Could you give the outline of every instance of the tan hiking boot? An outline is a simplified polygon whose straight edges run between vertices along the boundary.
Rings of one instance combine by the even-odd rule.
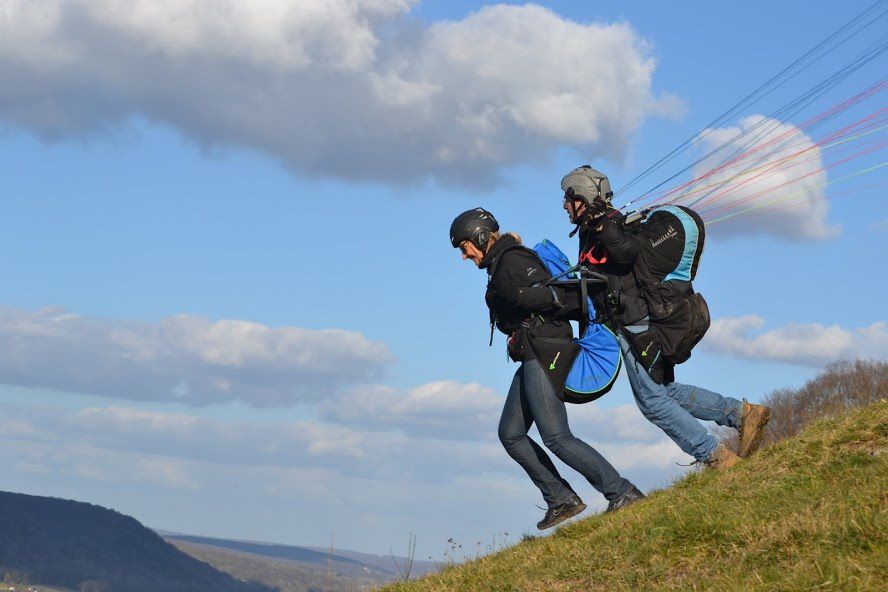
[[[771,411],[768,407],[749,403],[746,399],[744,399],[740,426],[738,429],[739,435],[739,448],[738,455],[742,458],[746,458],[757,450],[760,444],[763,434],[764,428],[770,419],[771,415]]]
[[[727,469],[739,463],[742,459],[734,453],[722,443],[719,443],[707,461],[705,461],[707,466],[716,469]]]

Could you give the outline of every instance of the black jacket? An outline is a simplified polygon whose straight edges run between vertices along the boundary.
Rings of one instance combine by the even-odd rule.
[[[608,280],[607,287],[596,290],[592,295],[598,312],[609,311],[613,321],[624,326],[633,324],[648,316],[648,307],[642,295],[636,275],[636,264],[640,249],[637,237],[623,226],[624,217],[618,210],[611,210],[599,227],[581,229],[579,258],[580,262],[606,275]]]
[[[552,277],[539,258],[532,250],[521,246],[512,235],[505,234],[494,243],[482,261],[480,267],[488,271],[488,283],[485,299],[490,311],[491,321],[503,334],[514,335],[519,341],[526,337],[532,341],[534,337],[572,338],[572,330],[568,322],[555,319],[565,310],[556,299],[556,292],[549,287],[538,285]],[[531,352],[525,352],[521,359],[526,359],[531,356]]]

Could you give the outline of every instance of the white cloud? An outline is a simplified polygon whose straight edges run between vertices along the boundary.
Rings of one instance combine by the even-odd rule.
[[[822,185],[828,181],[820,150],[808,136],[793,125],[755,114],[741,120],[739,126],[706,130],[698,141],[701,152],[705,154],[717,149],[740,133],[751,130],[744,144],[728,146],[719,150],[693,168],[694,177],[702,176],[723,163],[731,163],[738,153],[751,149],[756,150],[733,165],[728,165],[703,180],[700,186],[710,188],[692,194],[677,203],[689,203],[702,197],[695,206],[708,221],[756,207],[757,211],[711,226],[714,235],[768,234],[798,240],[821,240],[836,236],[841,229],[829,223],[826,190]],[[803,150],[802,157],[790,158]],[[775,209],[788,204],[796,204],[792,207]]]
[[[415,0],[228,0],[224,1],[80,0],[12,1],[0,6],[0,120],[51,139],[66,138],[109,128],[137,115],[172,126],[204,145],[258,148],[304,174],[400,183],[434,178],[446,182],[476,185],[495,181],[499,167],[542,160],[563,144],[579,147],[586,158],[620,156],[643,118],[676,110],[674,97],[655,98],[650,90],[654,64],[647,46],[628,24],[575,23],[537,5],[485,7],[461,20],[423,24],[408,17]]]
[[[599,446],[601,452],[615,467],[619,467],[621,471],[645,469],[659,474],[662,480],[661,484],[669,483],[670,478],[687,471],[684,467],[689,464],[688,457],[675,443],[660,432],[655,440],[645,443],[636,443],[622,444],[606,443]]]
[[[702,344],[707,350],[755,360],[765,360],[819,367],[837,360],[862,358],[888,359],[888,324],[882,321],[854,330],[848,330],[836,325],[826,326],[814,323],[794,323],[775,329],[752,335],[766,324],[763,318],[753,315],[719,319],[714,321]]]
[[[431,437],[460,440],[486,440],[495,439],[499,417],[504,399],[493,390],[476,383],[465,384],[452,381],[439,381],[425,384],[406,391],[400,391],[386,387],[356,388],[320,404],[320,416],[328,420],[362,429],[383,431],[398,430],[417,437]]]
[[[589,404],[573,405],[568,406],[570,424],[573,432],[579,435],[583,438],[601,442],[630,442],[650,444],[656,442],[662,438],[662,432],[651,423],[643,417],[636,405],[632,404],[608,408],[603,408],[594,403]]]
[[[381,388],[383,399],[371,393],[364,404],[350,393],[322,407],[321,419],[301,418],[273,421],[225,420],[120,406],[94,407],[72,410],[59,407],[0,404],[0,438],[58,446],[60,441],[114,451],[124,451],[156,457],[231,465],[278,467],[288,469],[327,469],[351,477],[406,479],[427,482],[445,482],[481,472],[510,474],[514,468],[496,436],[502,399],[479,385],[443,381],[423,385],[401,394]],[[591,404],[569,407],[572,431],[579,437],[601,449],[621,469],[650,469],[662,471],[680,451],[663,448],[664,435],[644,419],[633,404],[605,410]],[[175,464],[160,471],[172,482],[176,482]],[[353,413],[333,413],[335,407],[354,405]]]
[[[499,419],[506,398],[494,390],[476,383],[461,383],[453,381],[439,381],[426,384],[404,391],[386,387],[354,388],[322,402],[318,409],[322,419],[362,430],[379,431],[399,431],[412,437],[486,441],[496,440]],[[568,406],[571,429],[582,438],[598,441],[656,442],[663,434],[643,417],[635,405],[623,405],[605,409],[595,403]]]
[[[363,382],[377,377],[393,357],[386,346],[357,333],[343,330],[311,330],[294,327],[274,328],[247,321],[221,320],[213,322],[193,315],[178,315],[156,323],[104,320],[77,316],[50,309],[34,312],[0,307],[0,383],[86,393],[136,400],[176,401],[198,405],[239,400],[254,406],[287,406],[328,396],[351,383]]]
[[[391,422],[391,429],[381,429],[376,417],[368,428],[305,419],[251,420],[248,414],[236,419],[218,419],[132,407],[37,406],[0,403],[0,460],[7,468],[7,489],[81,499],[114,507],[157,527],[222,536],[308,543],[325,539],[332,529],[350,541],[359,536],[352,526],[375,518],[376,527],[359,546],[378,549],[381,540],[401,541],[405,532],[421,532],[429,552],[440,552],[434,545],[453,537],[464,542],[485,539],[493,532],[515,531],[540,519],[540,494],[496,440],[478,441],[482,434],[464,434],[465,440],[445,439]],[[675,465],[689,459],[661,433],[651,439],[642,427],[647,423],[635,409],[636,421],[630,417],[631,405],[603,411],[588,405],[570,407],[573,432],[596,447],[621,473],[643,489],[666,484],[685,469]],[[582,477],[556,460],[560,472],[591,507],[600,509],[607,503]],[[413,391],[475,393],[485,399],[484,388],[440,381]],[[638,441],[608,441],[606,418],[619,425],[615,433],[640,436]],[[460,413],[444,405],[456,425]],[[182,511],[173,518],[167,511],[171,504]],[[413,410],[405,415],[421,425]],[[472,404],[461,405],[471,414]]]
[[[215,420],[187,414],[151,411],[127,407],[92,407],[74,411],[60,407],[32,407],[1,403],[0,438],[44,444],[59,448],[58,441],[112,451],[126,451],[143,455],[227,465],[276,467],[284,469],[328,469],[340,475],[381,479],[403,479],[430,482],[445,482],[457,476],[478,471],[502,471],[507,457],[498,442],[441,440],[428,437],[412,437],[398,431],[382,432],[363,430],[307,419],[270,422]]]

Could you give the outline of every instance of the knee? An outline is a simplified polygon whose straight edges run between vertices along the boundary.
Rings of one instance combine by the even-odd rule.
[[[660,395],[662,396],[653,396],[642,399],[638,398],[636,399],[637,405],[645,418],[651,421],[661,418],[669,405],[667,398],[668,397]]]
[[[554,453],[558,452],[566,442],[573,438],[573,434],[569,430],[560,430],[546,433],[541,435],[545,446]]]
[[[500,424],[498,431],[498,436],[500,441],[504,448],[508,450],[516,445],[516,443],[527,437],[526,432],[516,431]]]
[[[687,386],[674,382],[672,382],[664,387],[668,397],[675,400],[687,400],[690,402],[696,402],[697,398],[696,389],[687,387]]]

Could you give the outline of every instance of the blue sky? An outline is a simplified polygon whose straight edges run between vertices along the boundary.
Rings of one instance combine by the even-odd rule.
[[[20,2],[0,17],[0,176],[2,268],[7,289],[0,305],[2,489],[74,498],[110,506],[162,529],[306,545],[327,544],[382,554],[418,532],[418,555],[440,557],[449,536],[471,544],[508,531],[514,539],[537,520],[539,495],[495,440],[496,419],[514,367],[506,362],[501,339],[489,350],[483,274],[458,258],[445,236],[453,215],[481,204],[530,243],[547,236],[573,254],[557,185],[565,171],[587,161],[607,172],[617,188],[865,7],[869,3],[748,3],[714,8],[711,3],[547,2],[548,11],[516,2],[485,9],[477,2],[332,2],[319,22],[279,10],[285,2],[231,3],[244,11],[201,20],[195,35],[142,4],[128,13],[117,0],[77,0],[67,12],[38,17]],[[832,359],[888,356],[884,311],[886,281],[877,262],[887,236],[884,185],[765,220],[754,216],[713,229],[696,285],[707,297],[716,323],[694,358],[679,369],[679,379],[754,400],[776,388],[799,385]],[[667,484],[687,458],[640,417],[623,378],[611,393],[596,404],[571,409],[574,432],[597,445],[644,488]],[[878,25],[842,47],[742,116],[770,113],[879,39]],[[886,70],[883,55],[786,125],[793,125],[875,83]],[[884,149],[829,172],[830,179],[884,161]],[[885,106],[883,94],[838,119],[830,130]],[[827,194],[888,181],[885,171],[827,188]],[[191,3],[183,2],[178,23],[195,18]],[[585,486],[583,498],[600,507],[600,495]],[[581,478],[565,468],[567,478],[581,488]]]

